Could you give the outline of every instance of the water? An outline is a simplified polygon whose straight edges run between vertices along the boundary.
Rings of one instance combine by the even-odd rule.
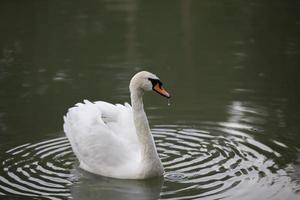
[[[78,163],[73,154],[68,141],[64,136],[36,143],[27,143],[11,149],[5,152],[5,158],[2,163],[4,175],[0,177],[0,187],[2,194],[13,194],[22,196],[39,197],[43,196],[52,199],[72,198],[77,199],[86,198],[88,193],[88,199],[97,199],[104,196],[113,199],[154,199],[159,197],[163,199],[192,199],[199,198],[212,199],[227,198],[236,199],[245,197],[250,199],[256,197],[265,199],[273,197],[283,199],[287,197],[296,199],[296,193],[300,189],[298,183],[288,174],[293,171],[293,166],[289,165],[282,167],[279,162],[282,156],[279,152],[253,138],[249,133],[253,132],[248,124],[224,123],[214,124],[207,122],[201,122],[202,130],[182,126],[166,125],[157,125],[152,129],[160,156],[166,171],[164,182],[162,180],[138,181],[119,180],[102,177],[86,173],[78,168]],[[289,148],[282,143],[273,141],[274,145],[278,148]]]
[[[295,200],[300,198],[300,100],[299,68],[300,64],[300,25],[299,2],[276,0],[271,4],[257,0],[249,2],[239,1],[161,1],[156,3],[145,1],[97,1],[81,3],[72,1],[1,1],[0,12],[0,139],[0,198],[37,199],[193,199],[280,199]],[[129,101],[128,84],[132,75],[139,70],[148,70],[157,74],[172,97],[172,104],[154,93],[145,94],[145,106],[159,154],[166,171],[165,178],[140,181],[111,179],[87,173],[78,168],[78,163],[62,130],[62,117],[68,108],[83,99],[107,101],[117,103]]]

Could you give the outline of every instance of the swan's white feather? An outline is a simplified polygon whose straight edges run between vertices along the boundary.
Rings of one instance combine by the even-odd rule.
[[[124,105],[118,104],[114,105],[103,101],[98,101],[93,103],[87,100],[82,103],[75,104],[75,107],[70,108],[67,114],[64,118],[64,130],[71,144],[73,150],[80,162],[80,167],[90,172],[110,177],[128,179],[142,179],[157,176],[163,176],[164,170],[158,155],[146,115],[144,111],[142,98],[144,91],[152,91],[154,86],[151,80],[159,79],[158,77],[150,72],[142,71],[134,75],[131,80],[129,86],[132,107],[126,103]]]
[[[64,130],[71,144],[73,150],[80,162],[80,167],[90,172],[107,176],[118,178],[138,178],[140,171],[140,165],[141,161],[140,154],[140,148],[133,120],[132,108],[129,104],[121,105],[119,104],[115,105],[102,101],[98,101],[93,103],[86,100],[82,103],[78,103],[75,107],[70,108],[67,114],[64,118]]]

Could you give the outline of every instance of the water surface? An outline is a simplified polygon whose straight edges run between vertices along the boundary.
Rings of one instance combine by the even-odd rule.
[[[0,197],[60,199],[232,199],[282,199],[295,200],[300,198],[300,86],[299,82],[300,50],[300,2],[277,0],[271,3],[259,1],[246,2],[242,1],[162,1],[156,2],[131,0],[125,1],[94,1],[90,2],[58,1],[4,1],[0,3],[0,154],[1,161],[0,174]],[[132,75],[139,70],[148,70],[157,74],[172,95],[171,104],[154,93],[144,95],[145,107],[158,151],[166,172],[164,180],[156,179],[141,181],[118,180],[90,174],[79,169],[78,163],[62,130],[63,116],[69,107],[84,99],[92,101],[101,100],[117,103],[129,102],[128,84]]]

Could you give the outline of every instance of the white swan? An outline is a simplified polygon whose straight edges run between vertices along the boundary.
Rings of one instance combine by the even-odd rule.
[[[162,84],[157,76],[149,72],[143,71],[134,75],[130,82],[129,90],[130,88],[132,108],[129,104],[122,105],[118,104],[114,105],[106,102],[100,101],[92,103],[85,100],[84,103],[79,103],[74,107],[70,108],[66,116],[64,116],[64,131],[70,142],[74,152],[80,162],[80,167],[89,172],[109,177],[124,179],[143,179],[163,175],[164,171],[163,167],[157,153],[154,141],[151,133],[146,115],[144,111],[142,98],[144,91],[149,91],[153,90],[170,99],[169,93],[163,89]]]

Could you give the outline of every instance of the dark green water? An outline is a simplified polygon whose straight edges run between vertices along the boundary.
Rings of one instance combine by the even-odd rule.
[[[232,0],[228,1],[205,0],[199,1],[177,1],[115,0],[80,2],[68,1],[30,1],[2,0],[0,6],[0,199],[14,196],[19,198],[82,199],[261,199],[282,199],[295,200],[300,198],[300,14],[300,2],[295,0],[253,1]],[[144,100],[147,113],[160,156],[166,171],[164,180],[131,181],[110,179],[85,173],[78,168],[78,162],[74,156],[62,130],[63,116],[70,107],[86,98],[91,101],[102,100],[114,103],[130,102],[128,84],[132,75],[139,70],[147,70],[157,74],[172,95],[171,106],[167,106],[167,101],[154,94],[146,94]]]

